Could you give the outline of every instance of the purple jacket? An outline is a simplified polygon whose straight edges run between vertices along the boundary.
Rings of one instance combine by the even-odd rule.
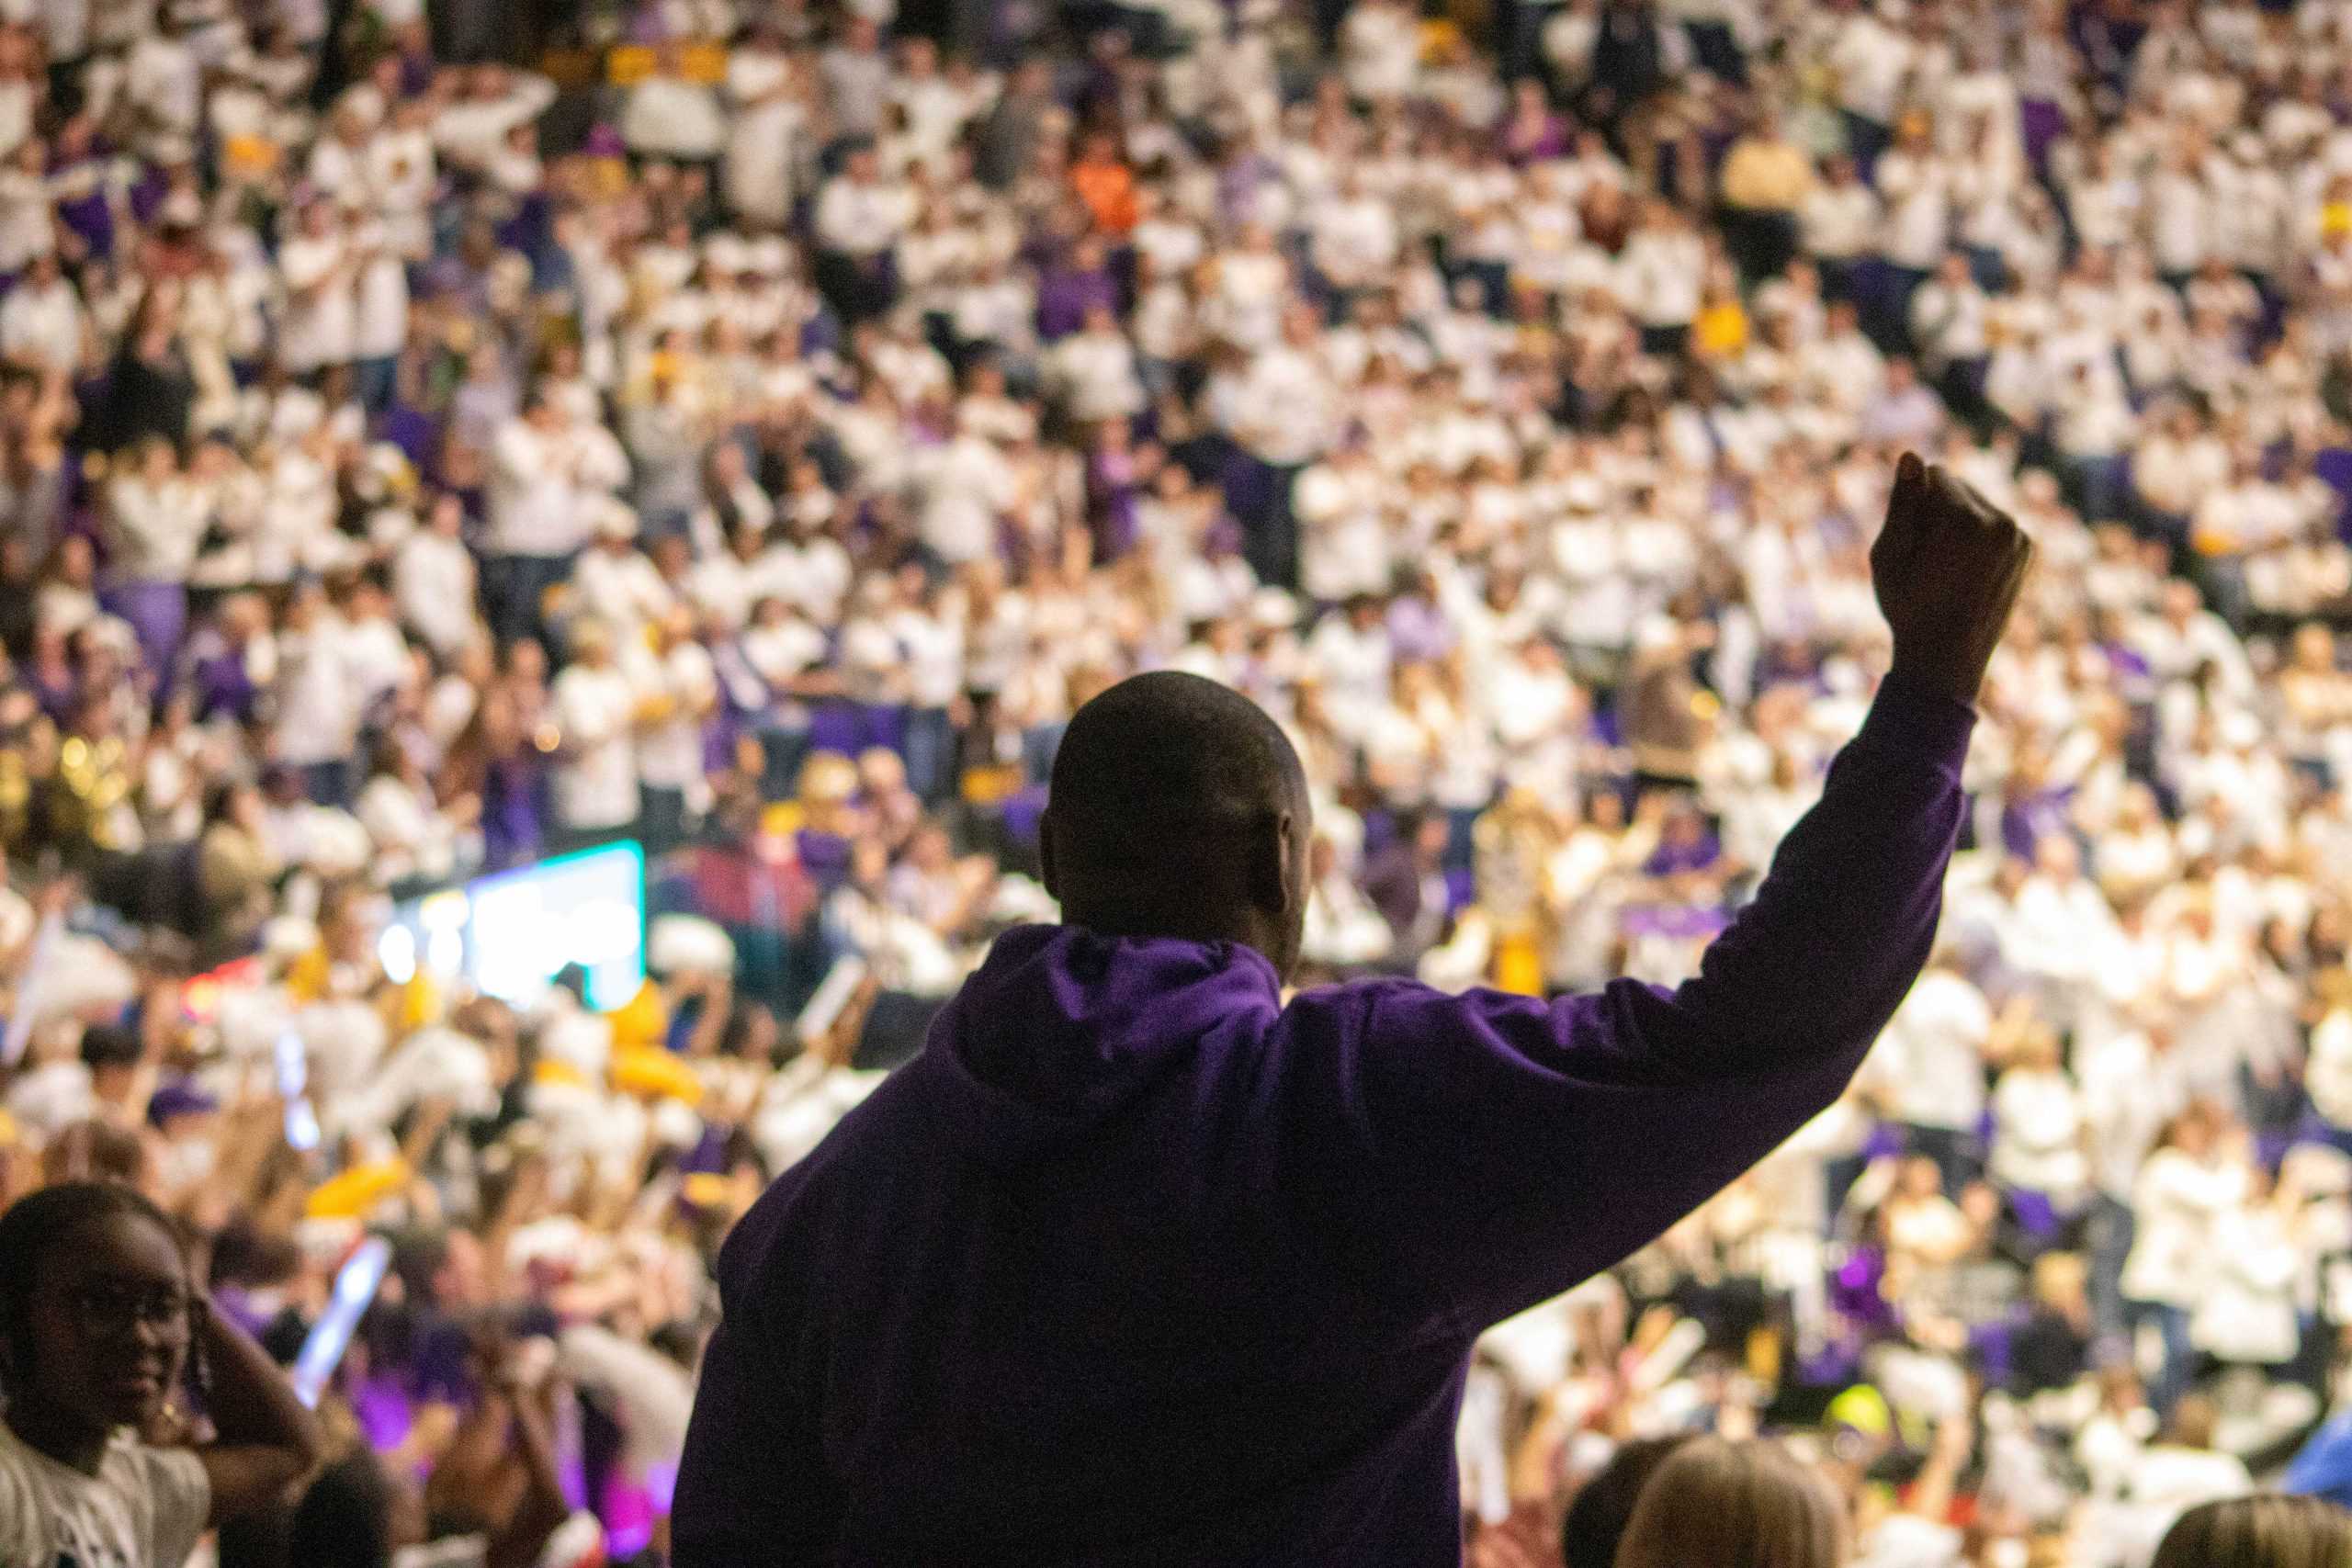
[[[725,1318],[708,1350],[674,1506],[676,1568],[752,1564],[1455,1564],[1461,1549],[1453,1431],[1468,1353],[1482,1328],[1616,1263],[1727,1183],[1837,1097],[1925,962],[1963,804],[1959,777],[1973,716],[1951,700],[1890,682],[1749,907],[1708,952],[1702,975],[1672,993],[1627,981],[1554,1004],[1484,991],[1456,997],[1389,979],[1306,992],[1284,1007],[1272,966],[1245,948],[1030,927],[1009,933],[934,1025],[926,1047],[763,1197],[727,1242],[718,1269]]]

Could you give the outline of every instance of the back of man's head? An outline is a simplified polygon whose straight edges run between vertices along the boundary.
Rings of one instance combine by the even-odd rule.
[[[306,1568],[377,1568],[390,1562],[393,1486],[380,1461],[364,1448],[315,1476],[293,1512],[288,1560]]]
[[[1564,1520],[1562,1546],[1566,1568],[1612,1568],[1619,1546],[1645,1486],[1660,1466],[1690,1438],[1686,1434],[1632,1440],[1621,1445],[1606,1464],[1577,1491]]]
[[[1109,934],[1239,941],[1257,948],[1285,972],[1295,960],[1304,909],[1305,852],[1310,826],[1304,777],[1297,755],[1278,726],[1246,696],[1214,682],[1178,671],[1136,675],[1105,691],[1078,710],[1056,755],[1044,833],[1047,882],[1071,922]]]

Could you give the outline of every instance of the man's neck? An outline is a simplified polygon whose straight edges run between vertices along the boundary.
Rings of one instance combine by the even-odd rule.
[[[1064,922],[1102,937],[1145,940],[1155,939],[1187,942],[1204,944],[1226,942],[1250,948],[1280,968],[1272,940],[1257,922],[1242,918],[1228,919],[1183,919],[1158,912],[1087,908],[1082,911],[1065,909]]]

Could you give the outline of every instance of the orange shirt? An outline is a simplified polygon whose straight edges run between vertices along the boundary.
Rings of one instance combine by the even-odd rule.
[[[1106,233],[1124,236],[1134,230],[1139,217],[1134,174],[1125,165],[1114,162],[1080,163],[1072,168],[1070,177],[1074,190],[1091,213],[1097,227]]]

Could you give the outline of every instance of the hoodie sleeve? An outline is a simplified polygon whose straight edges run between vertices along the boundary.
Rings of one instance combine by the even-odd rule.
[[[1300,1118],[1298,1190],[1341,1229],[1375,1287],[1471,1332],[1576,1284],[1642,1247],[1770,1151],[1838,1097],[1924,965],[1939,916],[1942,884],[1963,810],[1961,773],[1974,714],[1956,700],[1890,678],[1859,734],[1832,764],[1822,799],[1786,837],[1756,898],[1708,951],[1699,975],[1672,992],[1623,979],[1598,993],[1549,1002],[1479,990],[1458,998],[1395,981],[1342,990],[1293,1010],[1292,1109]]]

